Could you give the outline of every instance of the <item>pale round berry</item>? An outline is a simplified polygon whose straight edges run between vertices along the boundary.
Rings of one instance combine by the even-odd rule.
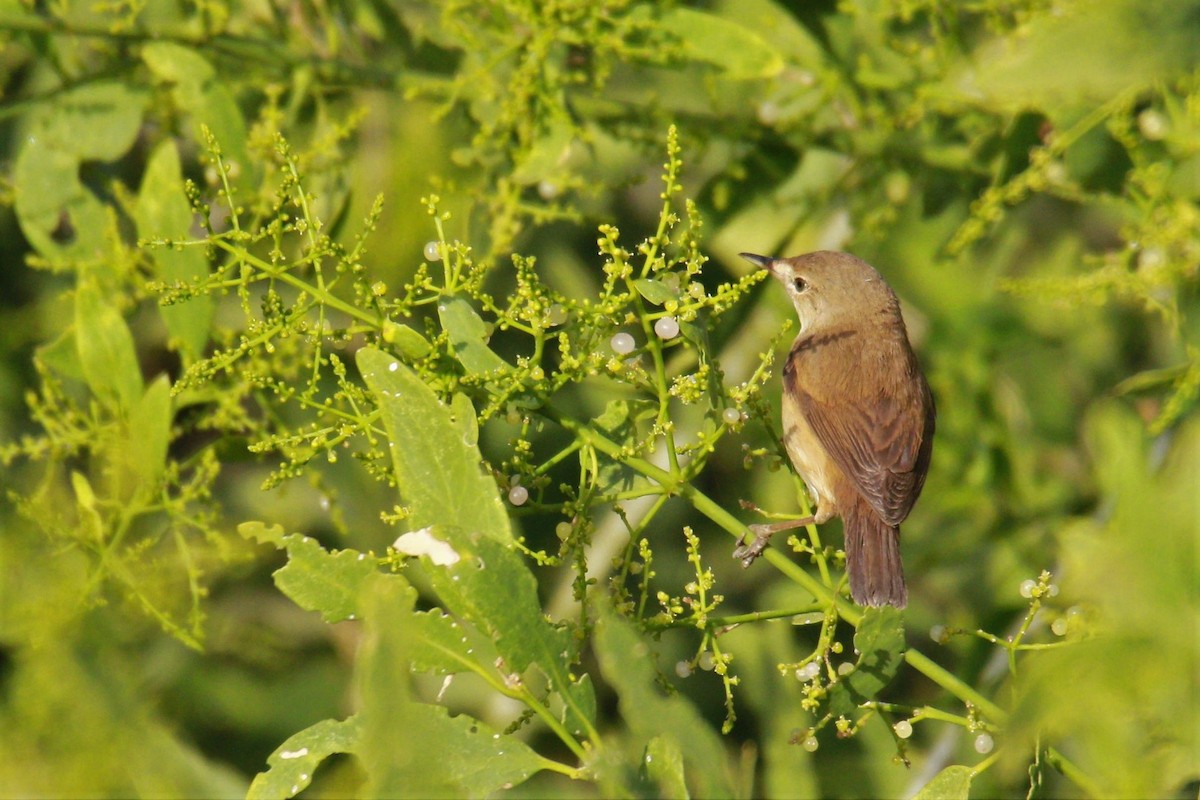
[[[897,737],[901,739],[907,739],[912,735],[913,729],[911,723],[907,720],[902,720],[894,724],[893,729]]]
[[[714,659],[711,651],[702,652],[698,660],[698,664],[702,670],[711,671],[714,669]]]
[[[624,332],[621,332],[614,335],[610,341],[610,346],[614,352],[620,355],[625,355],[630,353],[635,349],[636,345],[635,341],[632,335]]]
[[[803,681],[811,680],[817,677],[820,672],[820,665],[814,661],[806,664],[796,671],[797,678]]]
[[[665,340],[671,340],[679,334],[680,328],[678,321],[672,317],[662,317],[655,322],[654,329],[656,334],[661,338]]]
[[[437,241],[428,241],[424,247],[424,256],[426,260],[434,262],[442,260],[440,243]]]
[[[736,424],[741,418],[741,413],[736,408],[728,407],[722,411],[722,419],[725,424],[730,425]]]
[[[537,190],[541,199],[548,201],[552,200],[558,196],[560,190],[556,184],[548,180],[543,180],[538,183]]]
[[[511,488],[508,494],[508,498],[511,504],[515,506],[520,506],[525,504],[529,498],[529,492],[524,486],[516,485]]]
[[[985,732],[977,735],[974,741],[974,749],[981,754],[987,754],[994,748],[994,738],[989,734]]]
[[[568,314],[566,310],[561,304],[555,303],[548,308],[546,319],[548,325],[553,326],[559,326],[565,324],[568,319]]]
[[[1031,579],[1027,579],[1022,582],[1019,589],[1021,596],[1025,598],[1033,598],[1033,593],[1037,586],[1037,582]]]
[[[678,677],[683,678],[689,677],[693,673],[693,668],[689,662],[680,660],[675,666],[675,671]]]
[[[805,738],[802,743],[802,747],[808,752],[814,752],[819,748],[819,743],[816,737],[811,734]]]
[[[854,671],[855,667],[854,662],[846,661],[839,664],[836,671],[839,676],[844,676]]]
[[[573,530],[573,527],[570,522],[563,521],[563,522],[558,523],[555,529],[556,536],[561,540],[565,541],[569,537]]]
[[[386,284],[382,281],[377,281],[371,285],[371,291],[374,296],[379,297],[386,295],[388,288]]]
[[[944,643],[949,639],[946,627],[939,624],[931,626],[929,633],[930,638],[934,641],[940,644]]]
[[[1167,117],[1156,109],[1147,109],[1138,115],[1137,119],[1139,130],[1146,139],[1153,140],[1160,140],[1166,136],[1170,126]]]
[[[1066,617],[1061,617],[1054,620],[1054,621],[1051,625],[1051,629],[1053,633],[1059,636],[1064,636],[1068,631],[1068,621]]]

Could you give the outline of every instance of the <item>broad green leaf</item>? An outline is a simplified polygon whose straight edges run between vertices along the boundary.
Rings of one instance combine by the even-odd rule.
[[[669,300],[678,299],[678,293],[672,291],[664,284],[660,281],[655,279],[636,279],[634,283],[636,290],[647,300],[656,305],[662,305]]]
[[[154,151],[146,167],[134,216],[141,238],[180,241],[189,239],[193,216],[191,207],[185,195],[179,157],[173,141],[165,141]],[[160,306],[160,311],[167,328],[181,352],[185,366],[192,363],[203,355],[214,310],[213,300],[208,295],[199,295],[176,303]],[[150,251],[157,265],[159,278],[169,286],[179,283],[195,283],[208,275],[209,269],[203,248],[161,246]]]
[[[410,692],[410,648],[414,638],[412,629],[415,594],[398,583],[375,580],[362,599],[367,623],[357,672],[363,729],[362,744],[356,751],[368,775],[367,795],[393,797],[487,796],[504,787],[518,784],[543,767],[542,758],[517,738],[499,733],[465,713],[452,718],[444,707],[416,702]]]
[[[451,412],[409,368],[383,351],[364,347],[357,355],[357,363],[369,387],[379,401],[384,427],[388,434],[394,469],[402,499],[409,509],[413,528],[434,524],[480,532],[499,541],[512,542],[512,534],[509,520],[495,483],[481,471],[482,458],[472,436],[467,436],[453,418]]]
[[[260,522],[248,522],[239,525],[238,530],[243,537],[285,549],[288,555],[288,563],[273,573],[276,586],[287,596],[304,609],[319,612],[326,622],[337,622],[359,616],[358,600],[366,580],[378,571],[376,560],[368,555],[349,549],[333,552],[326,551],[315,539],[299,534],[283,534],[281,526],[267,526]]]
[[[141,398],[143,389],[142,378],[132,335],[122,315],[105,300],[97,286],[91,280],[83,280],[76,289],[75,302],[75,339],[81,366],[88,386],[102,400],[116,403],[125,410],[131,410]]]
[[[471,624],[492,641],[503,662],[502,670],[507,674],[521,674],[534,665],[545,675],[551,690],[559,694],[565,705],[567,722],[573,733],[587,732],[594,723],[595,704],[591,685],[573,681],[568,673],[567,663],[572,647],[569,633],[546,622],[538,597],[536,581],[520,555],[511,546],[479,533],[434,526],[434,532],[452,543],[461,558],[452,565],[437,566],[427,562],[427,574],[436,593],[448,611]]]
[[[854,636],[855,648],[860,654],[854,670],[831,688],[829,695],[829,710],[836,715],[851,715],[857,706],[873,697],[892,680],[903,660],[905,641],[902,612],[892,607],[867,608]]]
[[[721,18],[705,12],[686,8],[676,8],[662,15],[661,25],[679,38],[687,57],[696,61],[712,64],[720,69],[725,77],[748,80],[773,77],[783,71],[784,61],[779,52],[756,33],[732,20]]]
[[[616,692],[622,716],[634,735],[648,744],[657,737],[671,743],[676,751],[683,754],[687,777],[696,795],[708,798],[734,796],[733,781],[723,744],[708,721],[681,695],[664,696],[659,689],[649,647],[625,620],[606,610],[598,619],[594,642],[601,669],[608,682]],[[671,746],[665,743],[658,744],[659,749]]]
[[[411,664],[415,670],[440,674],[451,674],[483,668],[490,670],[494,668],[498,654],[493,643],[472,625],[460,622],[439,610],[415,613],[411,629],[413,635],[409,652]]]
[[[689,798],[689,794],[685,779],[683,756],[678,745],[673,739],[661,737],[652,738],[644,750],[643,767],[646,777],[658,785],[660,797]]]
[[[489,372],[508,367],[507,363],[488,347],[486,324],[465,299],[460,297],[444,299],[438,303],[439,319],[450,340],[452,351],[468,373],[475,374]]]
[[[255,776],[246,795],[248,800],[270,800],[274,798],[293,797],[308,786],[318,766],[331,755],[338,753],[353,753],[359,745],[362,732],[361,720],[356,715],[343,720],[323,720],[290,737],[267,758],[269,768]]]
[[[83,185],[78,175],[83,160],[113,161],[131,148],[141,124],[146,100],[145,92],[121,83],[97,82],[62,93],[35,113],[16,159],[13,178],[16,214],[27,240],[47,258],[95,256],[103,247],[111,218],[108,208]]]
[[[254,183],[259,170],[256,163],[250,158],[246,144],[246,125],[233,94],[202,55],[188,47],[170,42],[153,42],[142,46],[142,58],[157,78],[173,86],[173,95],[176,102],[182,109],[190,113],[197,126],[193,132],[199,141],[199,125],[208,127],[221,149],[223,159],[227,164],[236,165],[234,181],[249,185]]]
[[[914,796],[912,800],[968,800],[970,787],[974,772],[970,767],[955,765],[943,769],[932,779]]]

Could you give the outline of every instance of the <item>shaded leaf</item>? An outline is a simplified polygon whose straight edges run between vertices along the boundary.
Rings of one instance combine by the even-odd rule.
[[[152,490],[156,487],[165,467],[170,439],[173,410],[170,392],[170,380],[163,374],[151,383],[137,404],[131,415],[131,427],[128,454],[138,485],[147,490]]]
[[[672,740],[660,736],[650,740],[645,749],[643,760],[643,767],[646,777],[656,783],[661,797],[684,798],[690,797],[685,780],[683,757],[678,745]]]
[[[426,338],[408,325],[391,321],[385,323],[383,335],[384,341],[395,348],[397,352],[409,359],[416,359],[424,357],[431,351],[432,347]]]
[[[673,292],[664,284],[660,281],[655,279],[635,279],[634,285],[638,292],[647,300],[653,304],[658,305],[662,305],[669,300],[677,299],[678,295],[677,292]]]
[[[602,672],[617,694],[622,717],[635,736],[649,744],[654,738],[662,739],[657,748],[670,748],[682,754],[690,782],[699,797],[731,797],[734,793],[732,776],[722,742],[710,725],[682,695],[664,696],[657,687],[657,677],[653,668],[649,647],[627,622],[610,611],[604,611],[597,621],[595,646]]]
[[[831,688],[829,695],[829,710],[836,715],[851,715],[857,706],[875,697],[879,691],[891,681],[903,660],[905,641],[902,612],[890,606],[866,609],[854,637],[855,648],[860,654],[854,670]]]

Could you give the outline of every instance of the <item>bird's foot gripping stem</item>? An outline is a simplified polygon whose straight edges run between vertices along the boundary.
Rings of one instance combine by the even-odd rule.
[[[753,562],[765,552],[773,535],[778,532],[812,524],[816,521],[814,517],[810,516],[800,519],[768,524],[756,524],[748,526],[748,533],[754,535],[754,540],[747,544],[747,535],[743,534],[739,540],[732,554],[735,559],[740,559],[744,568],[748,568]]]

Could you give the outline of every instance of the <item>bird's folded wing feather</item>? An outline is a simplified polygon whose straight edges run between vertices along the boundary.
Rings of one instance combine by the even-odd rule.
[[[924,482],[933,431],[932,401],[927,388],[922,380],[919,389],[927,401],[924,408],[910,396],[877,398],[872,402],[842,402],[835,405],[820,401],[800,387],[795,387],[804,417],[827,452],[879,515],[890,525],[898,525],[905,519],[916,500]]]

